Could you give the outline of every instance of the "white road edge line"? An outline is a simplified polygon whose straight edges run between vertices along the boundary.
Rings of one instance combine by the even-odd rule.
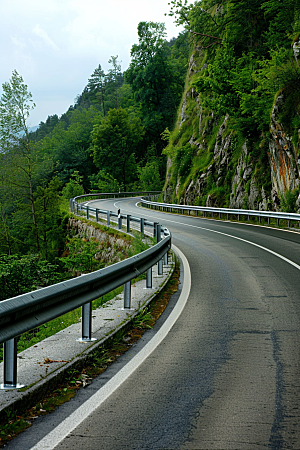
[[[165,219],[164,217],[163,221],[159,215],[159,220],[162,221],[181,225],[185,226],[199,229],[222,235],[228,237],[247,243],[263,250],[281,259],[289,264],[293,266],[297,269],[300,270],[300,266],[287,258],[267,248],[255,243],[235,236],[225,233],[214,230],[208,229],[207,228],[189,224],[184,223],[175,221],[173,220]],[[150,217],[152,218],[154,217],[147,214],[142,214],[146,217]],[[115,202],[114,204],[115,208],[119,202]],[[138,209],[138,204],[141,202],[137,202],[135,205]],[[126,212],[126,207],[125,210]]]
[[[188,261],[184,254],[175,246],[171,246],[181,259],[184,270],[184,281],[182,290],[179,298],[174,308],[165,322],[159,330],[147,344],[141,349],[139,353],[135,356],[111,379],[89,399],[84,403],[62,422],[34,446],[30,450],[52,450],[69,434],[94,411],[114,392],[118,389],[121,385],[145,360],[157,347],[167,335],[181,314],[186,304],[191,288],[191,273]]]
[[[267,248],[253,242],[225,233],[214,230],[211,230],[204,227],[200,227],[195,225],[187,224],[180,222],[173,221],[168,219],[164,219],[163,221],[177,224],[185,226],[199,229],[222,235],[228,237],[247,243],[263,250],[283,260],[297,269],[300,270],[300,266],[287,258]],[[148,215],[144,214],[146,216],[151,217],[153,217]],[[135,204],[137,206],[139,202]],[[160,219],[162,222],[161,218]]]

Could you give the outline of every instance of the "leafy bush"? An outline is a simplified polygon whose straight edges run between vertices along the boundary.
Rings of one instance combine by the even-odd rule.
[[[59,265],[52,264],[40,258],[39,255],[28,255],[20,256],[14,255],[10,256],[6,255],[0,255],[0,300],[7,299],[19,295],[50,285],[57,283],[66,278],[60,271]]]

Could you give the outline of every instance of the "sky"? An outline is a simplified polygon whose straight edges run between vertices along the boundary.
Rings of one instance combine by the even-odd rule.
[[[167,40],[177,36],[184,29],[175,25],[171,17],[163,15],[170,11],[169,0],[11,0],[7,1],[3,0],[0,5],[0,95],[2,91],[2,84],[11,78],[12,71],[16,70],[21,75],[33,96],[36,107],[31,113],[28,125],[35,126],[52,114],[62,115],[73,104],[76,96],[82,92],[95,68],[100,64],[106,73],[109,67],[108,61],[111,56],[118,56],[123,72],[128,68],[130,61],[130,51],[133,44],[138,43],[137,26],[140,21],[166,22]]]

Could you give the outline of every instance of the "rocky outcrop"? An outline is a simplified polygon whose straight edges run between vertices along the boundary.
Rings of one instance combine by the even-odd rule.
[[[269,159],[271,171],[272,185],[272,196],[274,205],[276,209],[280,208],[280,198],[285,196],[286,191],[292,191],[299,188],[300,164],[300,160],[291,138],[287,134],[282,124],[280,123],[279,116],[284,104],[284,96],[282,93],[277,99],[273,108],[271,118],[271,138],[269,144]],[[300,203],[300,198],[298,198],[298,203]]]
[[[272,110],[270,129],[270,136],[260,135],[261,142],[250,143],[247,141],[241,142],[228,115],[222,118],[216,116],[212,110],[205,108],[201,102],[201,97],[193,86],[193,77],[207,67],[198,56],[196,50],[189,60],[188,80],[190,84],[184,95],[177,122],[177,135],[179,140],[174,144],[168,160],[164,200],[169,202],[176,201],[182,204],[204,204],[208,206],[228,206],[232,208],[241,208],[267,210],[279,210],[288,192],[294,191],[300,187],[300,158],[290,136],[288,136],[279,118],[285,100],[283,94],[278,97]],[[193,156],[192,163],[204,168],[196,170],[184,161],[189,151]],[[300,194],[296,204],[300,210]],[[182,153],[185,148],[187,153]]]
[[[72,229],[76,236],[78,236],[89,241],[93,238],[101,244],[100,249],[95,257],[97,259],[99,259],[106,263],[115,263],[121,260],[121,253],[126,254],[130,246],[130,241],[125,239],[120,238],[113,234],[108,233],[87,223],[76,218],[69,218],[69,225],[70,229]]]

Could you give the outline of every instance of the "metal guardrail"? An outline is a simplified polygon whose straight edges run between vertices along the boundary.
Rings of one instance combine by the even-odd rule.
[[[0,343],[3,343],[4,379],[0,389],[13,389],[23,387],[17,383],[17,336],[81,306],[82,306],[82,341],[92,341],[92,301],[124,284],[124,309],[130,309],[131,303],[131,280],[143,273],[147,272],[146,283],[146,288],[152,288],[152,266],[158,263],[158,274],[163,274],[163,263],[168,264],[167,256],[171,246],[171,233],[156,222],[149,222],[142,218],[133,217],[128,215],[118,214],[119,229],[122,229],[122,220],[126,217],[127,231],[130,230],[131,221],[140,223],[140,231],[144,236],[144,227],[147,226],[153,229],[153,234],[156,238],[157,244],[137,255],[103,269],[41,289],[6,300],[0,302]],[[105,213],[109,221],[111,216],[118,216],[114,212],[92,208],[87,205],[78,204],[75,199],[71,199],[72,210],[85,210],[88,218],[91,211],[95,213],[97,222],[99,212]]]
[[[206,213],[210,213],[213,218],[215,214],[219,215],[220,220],[225,214],[228,221],[230,216],[236,216],[238,220],[243,216],[248,218],[248,222],[250,219],[250,217],[257,217],[260,224],[262,218],[267,219],[269,225],[270,223],[270,219],[276,219],[278,227],[280,220],[288,220],[288,227],[290,227],[291,221],[295,221],[300,223],[300,214],[295,213],[291,213],[267,211],[236,209],[224,208],[208,207],[185,205],[162,203],[152,201],[147,198],[142,198],[141,201],[142,205],[146,207],[151,208],[157,209],[162,211],[179,213],[181,210],[181,213],[188,212],[189,215],[192,210],[197,217],[201,211],[204,218],[208,214]]]
[[[70,199],[71,207],[71,211],[72,209],[72,203],[74,200],[78,203],[78,200],[86,200],[94,198],[100,199],[109,198],[121,198],[135,196],[140,196],[144,195],[151,196],[157,196],[163,192],[161,191],[137,191],[133,192],[126,192],[104,193],[97,193],[85,194],[78,196],[77,196],[72,199]]]

